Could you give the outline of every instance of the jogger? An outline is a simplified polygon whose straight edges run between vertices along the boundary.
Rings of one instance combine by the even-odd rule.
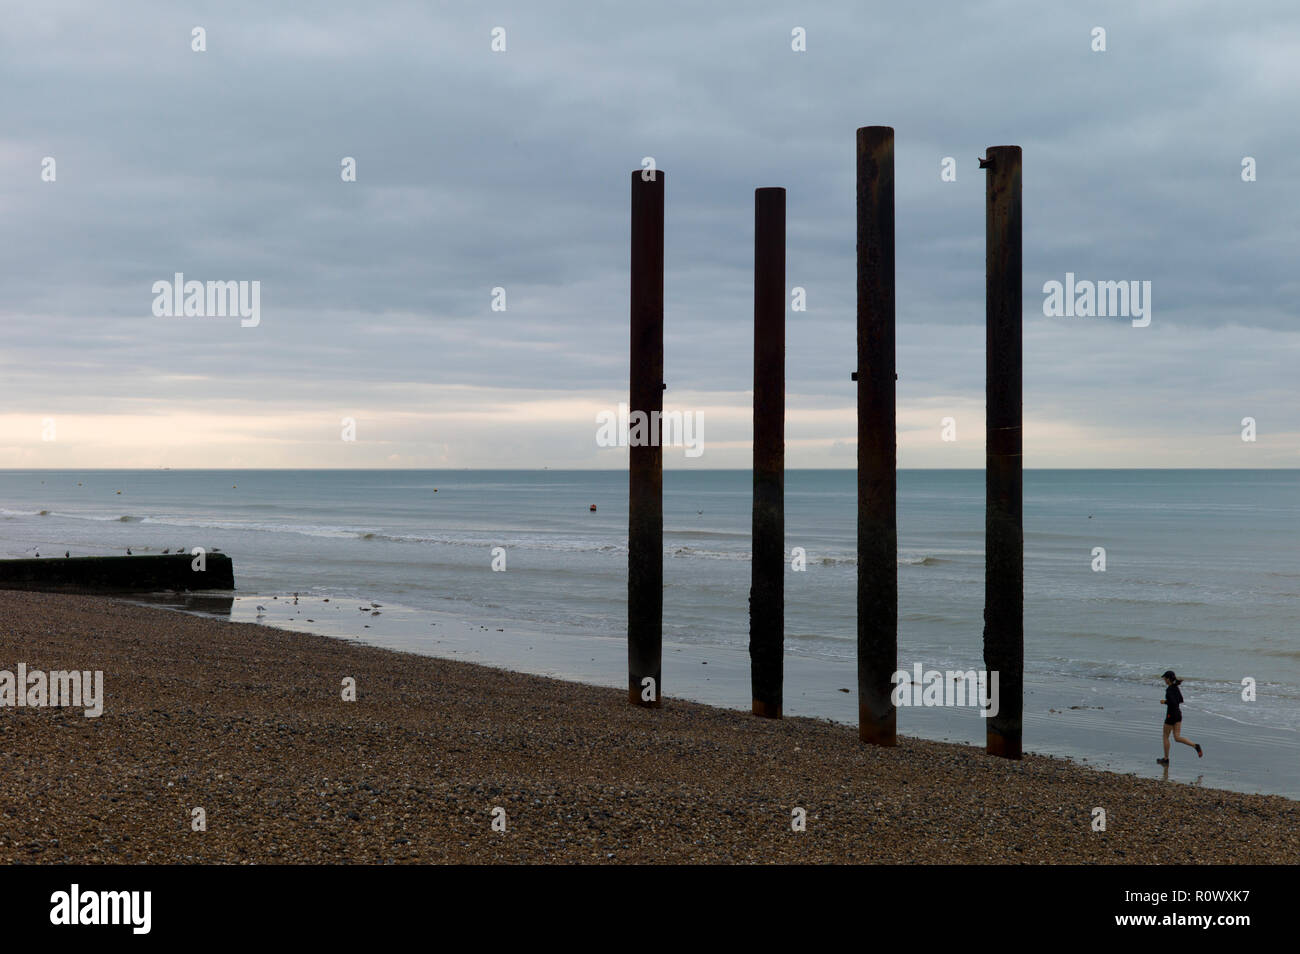
[[[1181,732],[1182,717],[1181,706],[1183,699],[1180,689],[1181,681],[1172,670],[1167,670],[1162,677],[1167,687],[1165,697],[1161,702],[1167,706],[1167,712],[1163,728],[1163,743],[1164,757],[1156,761],[1164,766],[1170,764],[1170,738],[1172,733],[1174,741],[1193,747],[1200,758],[1204,756],[1200,745],[1182,737]]]

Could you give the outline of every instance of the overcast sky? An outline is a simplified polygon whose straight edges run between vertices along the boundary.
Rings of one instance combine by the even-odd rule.
[[[703,416],[704,455],[665,451],[666,466],[749,467],[754,187],[788,188],[788,285],[807,289],[807,311],[787,314],[788,467],[853,467],[855,458],[854,132],[859,125],[896,127],[899,466],[983,467],[984,175],[975,162],[991,144],[1024,147],[1025,463],[1027,467],[1300,466],[1300,55],[1300,10],[1293,2],[937,3],[703,3],[239,2],[44,2],[5,5],[0,39],[0,467],[623,467],[627,451],[596,446],[596,414],[628,399],[628,180],[647,155],[666,173],[665,405]],[[179,272],[188,280],[260,281],[260,324],[244,328],[237,317],[155,317],[153,284]],[[1151,281],[1151,322],[1043,316],[1044,281]],[[1257,420],[1258,441],[1241,440],[1243,417]],[[357,182],[342,181],[342,158],[355,157]],[[941,440],[942,418],[956,419],[956,442]],[[941,181],[943,157],[956,159],[956,181]],[[506,289],[506,312],[491,310],[495,286]],[[806,30],[806,52],[791,50],[794,28]],[[505,52],[492,51],[493,28],[505,28]],[[1246,156],[1255,158],[1257,181],[1242,181]],[[1093,27],[1104,27],[1106,51],[1094,52]],[[356,420],[356,441],[343,440],[343,418]],[[195,26],[206,31],[206,51],[193,51]]]

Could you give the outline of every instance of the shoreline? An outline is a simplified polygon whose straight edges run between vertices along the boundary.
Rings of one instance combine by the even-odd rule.
[[[1066,758],[1089,767],[1230,791],[1279,795],[1300,801],[1300,766],[1295,761],[1296,734],[1266,723],[1242,724],[1190,704],[1187,734],[1206,745],[1207,757],[1199,760],[1185,747],[1175,747],[1172,768],[1157,767],[1164,711],[1154,700],[1163,690],[1044,676],[1030,669],[1024,682],[1026,752]],[[424,609],[387,601],[372,615],[356,612],[370,600],[274,594],[166,599],[148,604],[342,639],[393,650],[478,663],[512,671],[619,690],[626,681],[626,643],[623,637],[565,633],[508,617]],[[664,640],[664,683],[668,696],[750,714],[750,660],[742,648]],[[785,715],[828,720],[857,730],[856,665],[852,658],[834,660],[787,650],[784,660]],[[898,731],[917,739],[963,743],[984,750],[986,726],[972,707],[901,707]]]
[[[1101,771],[1061,758],[1031,754],[1018,763],[992,758],[971,746],[903,737],[895,749],[863,746],[845,725],[800,716],[774,721],[667,696],[660,710],[631,708],[620,691],[318,635],[149,608],[113,598],[1,591],[0,668],[104,670],[104,714],[89,720],[78,710],[0,708],[0,863],[827,862],[894,863],[1299,863],[1300,804],[1283,796],[1246,794]],[[357,680],[357,702],[342,702],[339,686],[346,675]],[[791,812],[805,809],[807,831],[791,831]],[[208,830],[192,831],[192,811],[202,807]],[[494,808],[505,809],[506,832],[492,830]],[[1106,809],[1107,829],[1093,831],[1094,808]]]

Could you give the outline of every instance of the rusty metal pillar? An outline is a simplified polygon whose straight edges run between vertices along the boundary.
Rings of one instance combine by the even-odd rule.
[[[664,171],[636,171],[631,176],[631,209],[629,465],[628,618],[629,703],[640,706],[659,707],[662,696],[663,519],[662,488],[662,449],[658,431],[663,402],[663,321]],[[635,427],[639,413],[642,417],[642,427]]]
[[[750,609],[750,648],[753,714],[764,717],[781,718],[783,693],[784,569],[785,268],[785,222],[786,190],[782,188],[755,189],[754,274],[754,366],[752,547]]]
[[[858,568],[857,595],[859,739],[879,745],[896,745],[896,711],[891,698],[897,662],[897,628],[898,612],[896,494],[894,131],[892,127],[872,126],[857,129],[857,291],[858,513],[857,536]]]
[[[1022,394],[1022,149],[1018,146],[991,146],[979,166],[987,170],[986,189],[986,545],[984,655],[986,670],[998,673],[997,714],[987,718],[987,754],[1016,759],[1022,756],[1023,671]]]

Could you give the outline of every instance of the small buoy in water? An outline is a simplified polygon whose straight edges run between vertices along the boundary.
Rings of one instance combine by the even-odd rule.
[[[597,510],[597,505],[593,504],[591,504],[589,508],[590,513],[591,512],[596,512]]]

